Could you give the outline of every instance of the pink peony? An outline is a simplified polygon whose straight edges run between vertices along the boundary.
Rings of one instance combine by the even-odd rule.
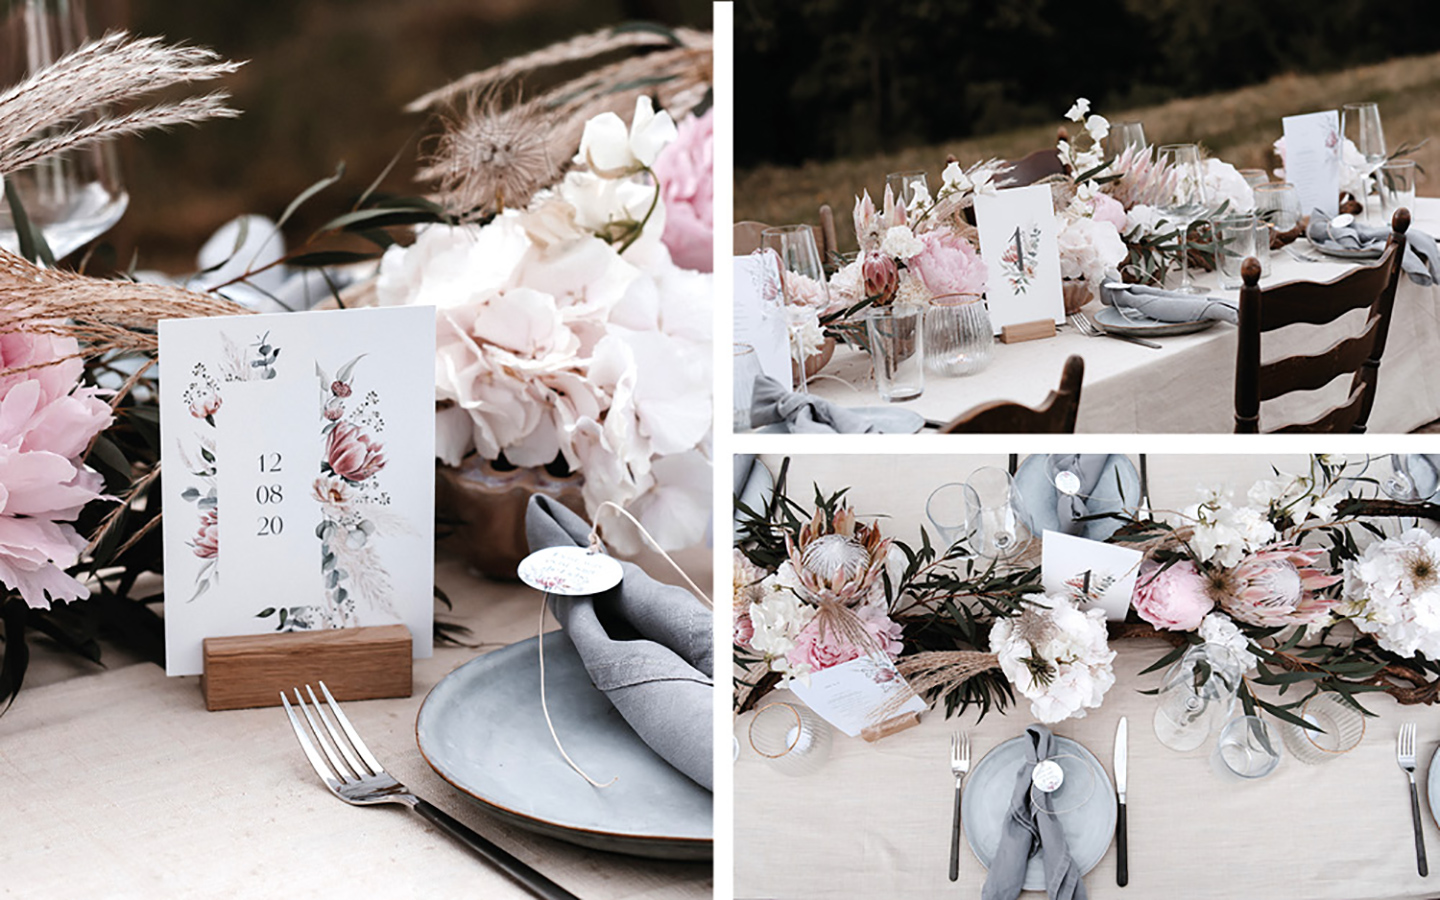
[[[89,596],[86,588],[63,570],[75,565],[85,543],[71,523],[87,503],[100,498],[101,477],[84,465],[82,458],[92,439],[114,420],[109,405],[98,398],[96,389],[77,386],[83,367],[77,342],[72,338],[29,332],[0,321],[0,584],[18,592],[31,607],[44,609],[54,600],[72,600]]]
[[[218,511],[212,508],[205,511],[201,516],[196,535],[190,542],[194,554],[201,559],[212,559],[218,556],[219,533],[218,528]]]
[[[891,302],[899,288],[899,274],[895,259],[875,253],[866,255],[862,264],[862,270],[866,296],[874,299],[875,305],[885,305]]]
[[[360,482],[370,477],[383,468],[385,461],[382,444],[374,441],[370,435],[362,433],[359,427],[349,423],[343,422],[336,425],[327,438],[326,461],[335,473],[349,482]]]
[[[690,117],[679,124],[677,137],[660,154],[652,168],[662,188],[666,218],[662,241],[669,248],[673,262],[684,268],[704,272],[713,270],[713,109],[698,118]]]
[[[1207,582],[1193,562],[1187,560],[1175,563],[1162,570],[1160,564],[1147,560],[1142,566],[1132,598],[1132,604],[1142,619],[1160,629],[1184,631],[1194,631],[1215,604],[1209,594]]]
[[[987,272],[985,264],[978,253],[968,241],[948,229],[935,229],[919,236],[925,246],[924,250],[909,259],[908,266],[916,272],[932,294],[936,296],[951,294],[983,294],[986,288]]]
[[[1317,624],[1326,620],[1337,599],[1321,596],[1316,592],[1342,581],[1342,574],[1328,574],[1317,565],[1327,554],[1319,548],[1306,549],[1282,544],[1266,548],[1246,558],[1233,568],[1212,575],[1211,591],[1225,611],[1239,621],[1262,627]]]
[[[813,620],[796,635],[795,646],[786,656],[792,666],[808,666],[810,671],[818,671],[859,658],[862,654],[858,648],[828,629],[822,641],[818,623]],[[903,627],[889,618],[885,613],[873,606],[867,606],[855,611],[862,625],[883,651],[893,658],[901,652]]]
[[[1126,227],[1126,210],[1121,202],[1108,194],[1104,193],[1096,193],[1091,201],[1093,218],[1100,221],[1110,222],[1120,234],[1124,234]]]

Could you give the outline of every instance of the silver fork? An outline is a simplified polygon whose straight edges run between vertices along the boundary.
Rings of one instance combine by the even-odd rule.
[[[1414,774],[1416,767],[1416,726],[1414,722],[1402,724],[1397,741],[1397,763],[1406,773],[1409,780],[1412,816],[1418,872],[1422,876],[1428,876],[1428,867],[1422,829],[1417,789]]]
[[[961,828],[961,804],[964,778],[970,768],[971,758],[970,740],[967,733],[956,732],[952,734],[951,751],[951,769],[956,778],[953,824],[949,873],[949,877],[952,882],[958,880],[958,874]]]
[[[304,686],[310,700],[308,706],[298,688],[294,688],[295,701],[309,726],[308,732],[285,694],[281,692],[282,701],[297,738],[312,767],[332,793],[349,804],[362,806],[389,803],[404,805],[467,846],[478,855],[543,900],[579,900],[575,896],[512,855],[438,808],[418,797],[385,771],[359,736],[322,680],[319,685],[326,702],[322,707],[310,685]]]
[[[1288,255],[1297,260],[1305,262],[1326,262],[1329,261],[1317,255],[1306,252],[1290,244],[1285,244],[1284,248]]]
[[[1073,313],[1066,319],[1082,334],[1089,337],[1108,337],[1133,343],[1154,349],[1163,349],[1160,344],[1128,335],[1115,334],[1104,329],[1089,319],[1082,313]]]

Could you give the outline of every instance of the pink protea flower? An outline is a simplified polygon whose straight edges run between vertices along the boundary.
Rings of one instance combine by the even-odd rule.
[[[218,528],[218,511],[213,508],[204,512],[201,516],[196,535],[190,542],[194,554],[201,559],[214,559],[218,554],[219,533]]]
[[[965,294],[980,295],[986,290],[987,270],[984,261],[969,242],[948,228],[941,228],[925,232],[918,237],[925,246],[925,250],[909,259],[907,266],[917,273],[932,295]]]
[[[1127,211],[1137,205],[1160,206],[1173,194],[1177,175],[1166,163],[1152,159],[1149,148],[1130,145],[1111,163],[1111,171],[1119,176],[1104,187],[1105,192],[1121,203]]]
[[[1148,560],[1141,567],[1132,598],[1132,604],[1142,619],[1160,629],[1186,631],[1194,631],[1216,603],[1209,594],[1207,581],[1193,562],[1187,560],[1175,563],[1162,569],[1159,563]]]
[[[375,442],[371,436],[362,432],[359,427],[347,422],[340,422],[330,433],[327,440],[326,461],[335,473],[349,482],[361,482],[382,469],[385,463],[382,444]]]
[[[1261,627],[1318,624],[1327,618],[1337,599],[1322,596],[1316,592],[1342,581],[1343,575],[1328,574],[1317,564],[1326,553],[1319,549],[1303,549],[1285,543],[1259,550],[1231,569],[1216,569],[1210,573],[1209,593],[1225,611],[1240,621]]]
[[[817,602],[836,601],[848,606],[870,599],[885,564],[891,541],[881,536],[878,527],[858,523],[852,510],[842,506],[828,521],[820,510],[802,529],[797,540],[787,536],[787,546],[791,564],[804,591]]]
[[[0,586],[17,590],[31,607],[45,609],[55,600],[67,601],[89,596],[86,588],[63,570],[75,565],[85,542],[71,523],[86,504],[101,497],[102,479],[81,459],[92,439],[113,421],[112,411],[94,389],[77,386],[84,366],[75,339],[23,330],[0,317]]]
[[[877,253],[866,255],[862,264],[862,275],[864,282],[866,296],[875,298],[874,303],[878,306],[887,305],[892,302],[899,288],[899,273],[897,265],[893,258]]]
[[[683,268],[706,272],[713,270],[713,109],[698,118],[690,117],[679,123],[677,137],[663,149],[652,168],[662,188],[665,205],[665,228],[661,240],[669,250],[673,261]]]

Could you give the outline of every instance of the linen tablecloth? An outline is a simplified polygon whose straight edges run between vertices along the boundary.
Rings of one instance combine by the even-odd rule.
[[[1440,740],[1440,707],[1402,706],[1385,694],[1363,695],[1375,713],[1357,750],[1322,765],[1302,765],[1286,750],[1277,771],[1258,782],[1238,783],[1216,774],[1209,759],[1214,739],[1192,753],[1175,753],[1155,740],[1152,722],[1157,700],[1138,691],[1158,687],[1163,673],[1138,674],[1170,649],[1162,640],[1114,641],[1116,682],[1096,711],[1051,726],[1055,733],[1079,741],[1098,757],[1111,779],[1114,732],[1119,716],[1129,716],[1129,887],[1115,886],[1115,845],[1084,879],[1092,898],[1276,898],[1356,900],[1440,897],[1440,834],[1425,796],[1424,778]],[[747,743],[748,712],[734,720],[741,756],[735,764],[735,897],[792,900],[838,897],[977,898],[987,873],[967,845],[961,849],[959,884],[947,880],[954,781],[949,764],[951,732],[966,729],[972,740],[972,771],[983,755],[1034,721],[1023,697],[1018,705],[980,721],[975,710],[946,721],[942,710],[925,712],[920,725],[871,743],[835,732],[831,757],[812,776],[790,777],[773,770]],[[1006,465],[1004,455],[794,456],[789,477],[797,498],[808,502],[814,483],[826,494],[850,485],[847,498],[865,522],[878,515],[884,534],[916,545],[929,491],[945,482],[962,481],[979,465]],[[1195,501],[1197,486],[1225,484],[1240,502],[1253,481],[1274,477],[1270,465],[1290,474],[1306,472],[1307,457],[1298,454],[1190,455],[1150,454],[1149,473],[1154,508],[1175,510]],[[1408,783],[1395,761],[1395,737],[1404,721],[1417,722],[1422,812],[1432,869],[1429,879],[1417,875],[1411,832]],[[1371,462],[1367,477],[1389,471],[1384,458]],[[766,455],[760,459],[775,472],[780,459]]]
[[[70,662],[37,662],[36,677],[51,683],[28,686],[0,721],[0,893],[6,896],[138,898],[383,896],[392,898],[529,897],[527,893],[437,829],[400,807],[354,808],[329,794],[306,761],[281,708],[206,712],[196,677],[167,678],[161,668],[147,663],[122,664],[117,655],[113,669],[83,674]],[[711,864],[665,862],[590,851],[512,828],[486,815],[432,772],[418,752],[414,730],[418,708],[430,689],[449,672],[479,654],[534,635],[540,598],[524,586],[485,582],[453,560],[441,560],[436,577],[456,606],[449,618],[470,626],[480,649],[436,647],[434,658],[415,661],[413,697],[349,702],[342,706],[374,754],[397,779],[576,894],[588,898],[699,898],[713,895]],[[692,576],[708,584],[710,550],[685,558]]]
[[[1058,385],[1065,358],[1075,353],[1085,358],[1086,367],[1076,431],[1094,433],[1151,433],[1232,432],[1236,329],[1226,323],[1197,334],[1157,339],[1163,349],[1151,349],[1108,338],[1084,337],[1067,324],[1055,338],[996,346],[990,367],[972,376],[941,378],[927,374],[923,396],[900,405],[942,422],[990,400],[1010,400],[1036,406]],[[1402,276],[1380,372],[1379,386],[1368,429],[1370,433],[1405,433],[1440,418],[1440,369],[1432,362],[1440,356],[1440,287],[1420,287]],[[814,394],[849,407],[878,404],[868,356],[842,345],[828,366],[809,386]],[[1336,382],[1311,397],[1282,399],[1262,405],[1261,428],[1269,416],[1302,421],[1344,399],[1347,383]],[[1278,250],[1271,259],[1272,271],[1261,287],[1289,280],[1326,281],[1353,267],[1346,261],[1301,262]],[[1265,360],[1300,350],[1319,351],[1335,340],[1318,327],[1301,324],[1267,336],[1263,343]],[[1440,199],[1424,198],[1417,201],[1414,226],[1440,236]],[[1364,316],[1356,312],[1341,320],[1340,328],[1359,333]],[[1204,287],[1215,288],[1216,273],[1201,273],[1195,280]],[[1216,293],[1236,301],[1238,289]],[[1084,310],[1092,316],[1101,306],[1096,300]],[[1297,246],[1314,253],[1303,239]]]

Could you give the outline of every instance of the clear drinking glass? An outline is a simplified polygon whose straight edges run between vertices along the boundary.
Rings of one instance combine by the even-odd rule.
[[[902,172],[890,173],[886,175],[886,185],[893,195],[896,202],[908,208],[916,195],[917,191],[921,191],[926,198],[930,197],[927,174],[924,170],[910,170]]]
[[[1036,813],[1057,816],[1066,815],[1083,807],[1090,799],[1095,791],[1097,780],[1095,770],[1088,760],[1075,754],[1058,753],[1039,763],[1032,770],[1032,783],[1030,791],[1032,806]],[[1040,786],[1053,784],[1055,769],[1051,768],[1048,779],[1036,778],[1033,772],[1050,763],[1059,769],[1059,786],[1047,791]]]
[[[1280,743],[1276,738],[1274,731],[1265,721],[1255,716],[1240,716],[1227,723],[1221,731],[1213,757],[1216,767],[1223,773],[1227,772],[1242,779],[1258,779],[1270,774],[1278,766],[1281,754]]]
[[[772,702],[759,708],[749,724],[749,741],[753,749],[778,771],[791,776],[801,776],[810,774],[817,770],[829,756],[832,744],[831,726],[807,707],[786,702]]]
[[[1020,513],[1023,506],[1022,497],[1010,474],[1004,469],[989,466],[976,469],[966,481],[968,510],[967,519],[976,555],[984,560],[998,562],[1016,557],[1027,549],[1033,538]]]
[[[1386,145],[1377,104],[1371,102],[1345,104],[1341,112],[1341,133],[1354,144],[1366,162],[1360,173],[1363,183],[1360,200],[1368,213],[1369,178],[1386,160]]]
[[[1159,160],[1175,172],[1175,190],[1162,204],[1161,211],[1167,220],[1177,226],[1180,232],[1181,283],[1172,290],[1183,293],[1204,293],[1191,281],[1188,270],[1188,232],[1191,225],[1204,214],[1207,202],[1205,190],[1204,171],[1198,146],[1194,144],[1173,144],[1159,147]]]
[[[1113,158],[1118,156],[1128,147],[1132,146],[1143,147],[1147,145],[1144,133],[1143,125],[1140,121],[1130,120],[1111,124],[1110,130],[1107,138],[1106,151],[1107,155]]]
[[[968,542],[973,535],[969,511],[977,503],[973,489],[966,484],[953,482],[936,487],[927,500],[925,513],[941,539],[943,549],[947,550],[963,540]]]
[[[56,260],[65,257],[110,228],[122,216],[129,199],[122,185],[113,144],[101,143],[91,147],[53,156],[4,177],[18,194],[30,220],[40,228]],[[88,38],[84,0],[11,0],[0,5],[0,90],[10,86],[85,43]],[[7,202],[0,201],[0,245],[17,252],[19,243]],[[77,125],[89,124],[82,118]]]
[[[1244,178],[1249,186],[1253,189],[1270,182],[1269,174],[1264,169],[1254,168],[1238,169],[1239,174]]]
[[[1268,268],[1270,253],[1267,230],[1254,214],[1236,214],[1215,219],[1212,223],[1215,240],[1215,251],[1221,287],[1227,289],[1239,288],[1243,283],[1241,268],[1246,258],[1255,257],[1261,264],[1263,278]]]
[[[1243,673],[1233,654],[1215,644],[1191,647],[1167,672],[1160,688],[1153,723],[1155,734],[1160,743],[1178,752],[1188,752],[1199,748],[1231,713]]]
[[[1254,190],[1257,217],[1273,232],[1287,232],[1295,228],[1303,214],[1298,192],[1295,186],[1287,182],[1275,182],[1257,186]]]
[[[1343,702],[1332,693],[1321,693],[1308,698],[1297,713],[1301,718],[1318,727],[1319,731],[1303,728],[1288,722],[1281,724],[1282,739],[1296,759],[1307,764],[1316,764],[1336,758],[1357,747],[1365,734],[1365,716],[1352,706]]]
[[[786,305],[813,305],[820,309],[828,308],[828,288],[813,227],[801,224],[765,229],[761,237],[761,250],[774,252],[778,256],[782,273],[782,291]],[[802,364],[799,375],[799,390],[806,391],[807,381]],[[792,358],[800,358],[799,345],[792,347]]]
[[[1388,225],[1397,209],[1405,208],[1415,214],[1417,163],[1413,160],[1394,160],[1380,165],[1378,182],[1382,213]]]
[[[735,343],[733,361],[733,430],[738,431],[748,431],[751,427],[751,402],[754,383],[762,373],[755,347],[745,343]]]
[[[933,374],[944,376],[960,376],[979,372],[991,362],[994,342],[993,331],[982,296],[971,294],[949,294],[933,297],[925,315],[925,367]]]
[[[1381,488],[1391,499],[1405,503],[1424,503],[1440,493],[1440,471],[1433,457],[1422,454],[1392,454],[1390,458],[1392,473],[1381,481]]]
[[[919,397],[924,391],[924,327],[925,309],[917,305],[893,305],[871,309],[867,318],[867,327],[874,374],[881,399],[887,402],[901,402]]]

